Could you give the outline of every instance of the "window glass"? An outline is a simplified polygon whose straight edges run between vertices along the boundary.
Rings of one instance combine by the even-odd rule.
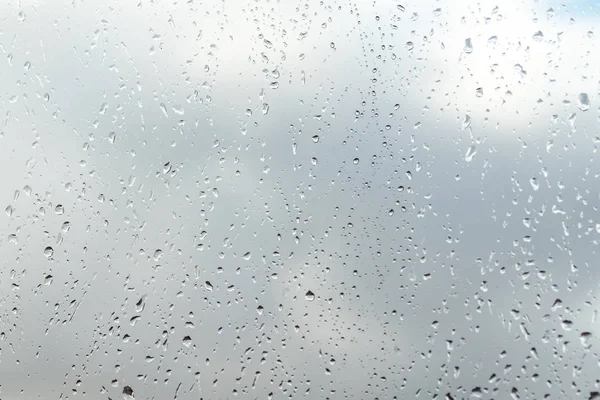
[[[11,1],[0,3],[0,209],[0,398],[5,399],[444,399],[600,399],[600,362],[597,351],[600,214],[599,107],[598,3],[590,1],[506,0],[501,2],[433,0],[406,2],[361,0],[73,1]]]

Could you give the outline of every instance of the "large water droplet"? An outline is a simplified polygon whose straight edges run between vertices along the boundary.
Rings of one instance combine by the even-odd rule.
[[[305,295],[305,299],[308,301],[313,301],[315,298],[315,296],[313,292],[309,290],[310,291],[307,291]]]

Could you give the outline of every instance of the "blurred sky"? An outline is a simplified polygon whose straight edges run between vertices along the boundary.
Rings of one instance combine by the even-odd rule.
[[[503,1],[350,2],[300,1],[5,2],[0,7],[0,148],[2,228],[0,282],[0,399],[84,398],[120,399],[125,386],[132,387],[136,399],[316,398],[320,399],[487,398],[588,398],[599,386],[597,344],[599,199],[598,142],[598,5],[593,2]]]

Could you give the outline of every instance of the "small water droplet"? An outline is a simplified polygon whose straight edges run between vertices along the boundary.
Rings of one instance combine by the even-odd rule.
[[[59,204],[55,206],[55,214],[60,215],[64,214],[64,206],[61,204]]]
[[[153,257],[154,261],[158,261],[162,256],[163,253],[161,249],[156,249],[153,255]]]
[[[314,135],[313,137],[312,135],[312,140],[314,143],[318,143],[320,139],[319,135]]]
[[[49,246],[44,249],[44,255],[48,258],[50,258],[53,254],[54,251],[52,247]]]
[[[261,108],[261,112],[263,115],[267,115],[269,111],[270,108],[268,104],[267,103],[263,103]]]
[[[544,36],[542,32],[540,31],[536,31],[538,32],[534,33],[532,37],[534,41],[541,42],[543,40]]]
[[[176,114],[180,115],[184,115],[185,114],[185,110],[184,110],[183,106],[179,105],[175,105],[177,106],[172,107],[173,112]]]
[[[563,320],[561,323],[563,329],[567,331],[571,330],[573,326],[573,322],[569,320]]]
[[[471,145],[467,150],[467,151],[465,155],[465,160],[470,163],[477,152],[476,146],[475,145]]]
[[[477,98],[478,96],[479,98],[483,96],[483,88],[479,87],[480,88],[477,88],[475,92]]]
[[[536,191],[539,189],[539,184],[536,178],[535,177],[530,179],[530,184],[533,190]]]
[[[166,106],[163,102],[162,104],[161,102],[160,107],[161,110],[165,116],[166,117],[168,117],[168,114]]]
[[[589,346],[589,342],[592,337],[592,333],[590,332],[582,332],[580,335],[580,339],[581,343],[584,347],[588,347]]]
[[[472,53],[473,49],[472,43],[472,39],[470,38],[466,38],[468,39],[465,39],[463,50],[464,53],[468,54]]]
[[[125,386],[123,389],[122,393],[125,400],[133,400],[135,399],[133,390],[132,389],[130,386]]]
[[[578,97],[578,102],[579,108],[581,111],[585,111],[589,110],[590,106],[590,104],[589,97],[587,93],[580,93]]]
[[[465,115],[465,117],[462,123],[462,130],[464,130],[468,128],[471,124],[471,119],[470,115]]]
[[[313,301],[315,298],[315,296],[313,292],[309,290],[310,291],[307,291],[305,295],[305,299],[308,301]]]

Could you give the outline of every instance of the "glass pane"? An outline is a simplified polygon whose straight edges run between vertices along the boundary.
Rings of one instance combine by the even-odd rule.
[[[600,399],[600,362],[597,351],[599,203],[598,62],[597,30],[600,6],[596,2],[428,0],[423,2],[355,1],[87,1],[8,1],[0,5],[0,162],[2,172],[0,242],[0,396],[4,399],[312,399]]]

